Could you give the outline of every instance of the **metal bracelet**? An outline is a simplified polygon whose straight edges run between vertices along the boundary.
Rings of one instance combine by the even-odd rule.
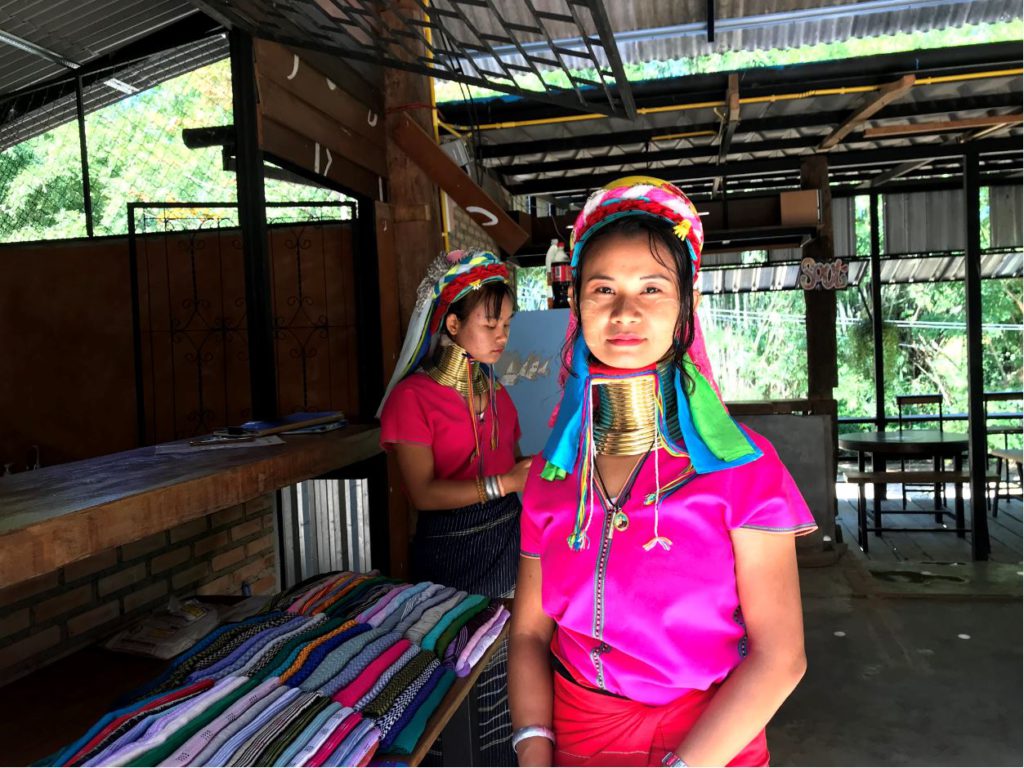
[[[670,750],[662,759],[662,765],[671,768],[688,768],[687,764],[682,759],[676,752]]]
[[[554,746],[555,740],[555,734],[551,729],[543,726],[528,726],[516,730],[512,736],[511,743],[513,751],[517,753],[517,748],[520,742],[533,737],[542,737],[548,739]]]
[[[486,476],[484,480],[487,496],[489,500],[499,500],[502,496],[498,483],[497,476]]]

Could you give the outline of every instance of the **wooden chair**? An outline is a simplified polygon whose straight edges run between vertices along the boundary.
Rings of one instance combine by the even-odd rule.
[[[997,403],[1017,402],[1017,414],[1024,408],[1024,392],[1017,391],[984,392],[983,399],[985,413],[986,435],[1003,435],[1003,451],[1009,451],[1008,437],[1012,434],[1020,435],[1024,424],[1020,418],[1003,420],[993,425],[989,424],[990,414],[990,404]],[[1003,475],[1002,467],[1005,466],[1005,481],[1008,487],[1011,481],[1011,460],[998,456],[990,446],[988,452],[988,457],[996,460],[996,475]],[[994,506],[998,501],[993,497],[988,506],[992,507],[994,517],[998,511]],[[995,496],[999,496],[999,486],[1003,478],[996,483]]]
[[[1011,499],[1016,498],[1021,500],[1024,493],[1024,450],[1016,449],[998,449],[990,449],[989,455],[996,459],[995,490],[992,501],[993,518],[997,517],[999,498]],[[1018,490],[1015,494],[1010,487],[1010,469],[1011,465],[1016,467],[1018,479]],[[1002,469],[1005,462],[1007,470],[1006,475],[1006,493],[1001,492],[1002,481]]]
[[[943,410],[943,398],[941,394],[924,394],[920,395],[897,395],[896,399],[898,415],[898,432],[903,433],[905,422],[909,421],[906,417],[911,414],[905,414],[905,409],[923,406],[938,406],[938,415],[937,419],[939,433],[943,432],[944,421]],[[946,505],[945,484],[928,485],[911,483],[902,485],[902,509],[907,510],[907,490],[932,490],[934,494],[937,508]],[[938,472],[942,470],[942,460],[937,457],[934,461],[933,471]],[[907,471],[905,458],[900,460],[901,473]]]

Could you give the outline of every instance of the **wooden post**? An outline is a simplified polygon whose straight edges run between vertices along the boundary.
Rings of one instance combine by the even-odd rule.
[[[833,389],[838,383],[836,325],[837,303],[835,291],[830,290],[805,291],[808,386],[808,398],[833,399]],[[809,256],[818,261],[833,261],[834,255],[831,198],[828,180],[828,164],[826,156],[818,155],[805,158],[801,164],[801,187],[805,189],[817,189],[819,193],[820,221],[816,238],[804,248],[804,256]]]
[[[432,131],[432,118],[429,106],[431,102],[429,80],[424,76],[388,67],[385,73],[385,86],[387,199],[392,211],[378,209],[378,253],[384,254],[386,240],[390,238],[392,257],[384,258],[379,265],[382,296],[382,338],[384,350],[384,381],[389,380],[400,350],[400,338],[407,330],[416,299],[416,290],[430,262],[442,249],[441,224],[438,189],[424,171],[398,147],[391,135],[395,122],[406,115],[428,132]],[[388,468],[391,577],[402,578],[408,577],[409,543],[412,526],[409,506],[403,493],[400,475],[393,455],[389,455]],[[421,6],[414,0],[398,0],[394,3],[395,11],[408,17],[423,18]],[[399,217],[389,215],[398,209],[410,209],[425,206],[429,216]],[[394,313],[397,298],[399,346],[395,347]],[[384,290],[393,291],[390,308],[384,306]],[[388,233],[382,232],[383,222],[387,222]],[[389,268],[392,279],[387,278]],[[392,258],[392,265],[385,264]]]
[[[432,132],[429,80],[424,76],[388,67],[385,73],[385,107],[387,126],[386,134],[387,202],[394,207],[415,206],[429,206],[430,216],[427,220],[415,219],[394,222],[394,239],[399,248],[396,255],[399,304],[402,331],[406,331],[415,302],[416,289],[431,260],[440,253],[442,246],[438,189],[424,171],[400,149],[392,137],[394,127],[406,115],[427,132]],[[421,7],[415,0],[398,0],[394,3],[395,11],[409,18],[423,18]]]
[[[393,373],[401,350],[403,335],[399,311],[398,286],[398,257],[394,233],[396,226],[392,206],[378,202],[375,206],[378,271],[380,291],[380,312],[383,377],[386,386]],[[395,456],[389,452],[387,458],[388,516],[390,575],[395,578],[409,578],[410,507],[402,490],[401,477]]]

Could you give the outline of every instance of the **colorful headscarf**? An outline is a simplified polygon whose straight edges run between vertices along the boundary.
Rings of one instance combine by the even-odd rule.
[[[715,385],[700,326],[694,313],[694,339],[683,361],[692,387],[685,384],[678,370],[673,370],[672,383],[676,391],[677,414],[683,443],[677,444],[671,439],[664,412],[660,412],[659,432],[667,450],[675,455],[688,454],[692,468],[698,475],[739,466],[761,457],[762,453],[729,415]],[[694,278],[699,270],[703,241],[703,228],[695,207],[683,192],[670,183],[650,177],[634,176],[620,179],[593,193],[576,219],[570,242],[571,264],[575,277],[581,254],[589,239],[606,225],[625,216],[646,216],[672,224],[674,233],[685,245],[694,265]],[[563,396],[553,423],[553,430],[542,453],[547,462],[541,476],[549,480],[562,479],[578,470],[581,478],[588,473],[587,456],[592,437],[587,426],[590,422],[592,372],[590,368],[590,353],[581,332],[566,362],[573,375],[565,376]],[[583,511],[583,483],[581,479],[580,511],[569,544],[576,551],[587,544]],[[683,485],[680,478],[666,478],[667,482],[653,497],[655,504]],[[573,316],[567,333],[571,334],[575,325]],[[663,401],[659,382],[658,401]],[[655,542],[663,543],[656,533]]]
[[[486,283],[499,282],[510,284],[510,276],[507,266],[492,252],[478,250],[455,250],[434,260],[417,290],[417,301],[395,370],[376,414],[378,419],[393,388],[408,375],[416,371],[423,361],[436,349],[443,323],[451,306]]]

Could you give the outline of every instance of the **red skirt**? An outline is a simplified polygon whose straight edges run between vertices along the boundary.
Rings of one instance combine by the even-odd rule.
[[[555,766],[660,766],[664,755],[677,747],[709,704],[717,687],[704,691],[693,691],[664,706],[649,706],[623,698],[595,692],[567,680],[557,672],[554,677],[554,701],[553,722],[556,739],[554,762]],[[767,766],[770,758],[763,729],[728,765],[733,766]]]

